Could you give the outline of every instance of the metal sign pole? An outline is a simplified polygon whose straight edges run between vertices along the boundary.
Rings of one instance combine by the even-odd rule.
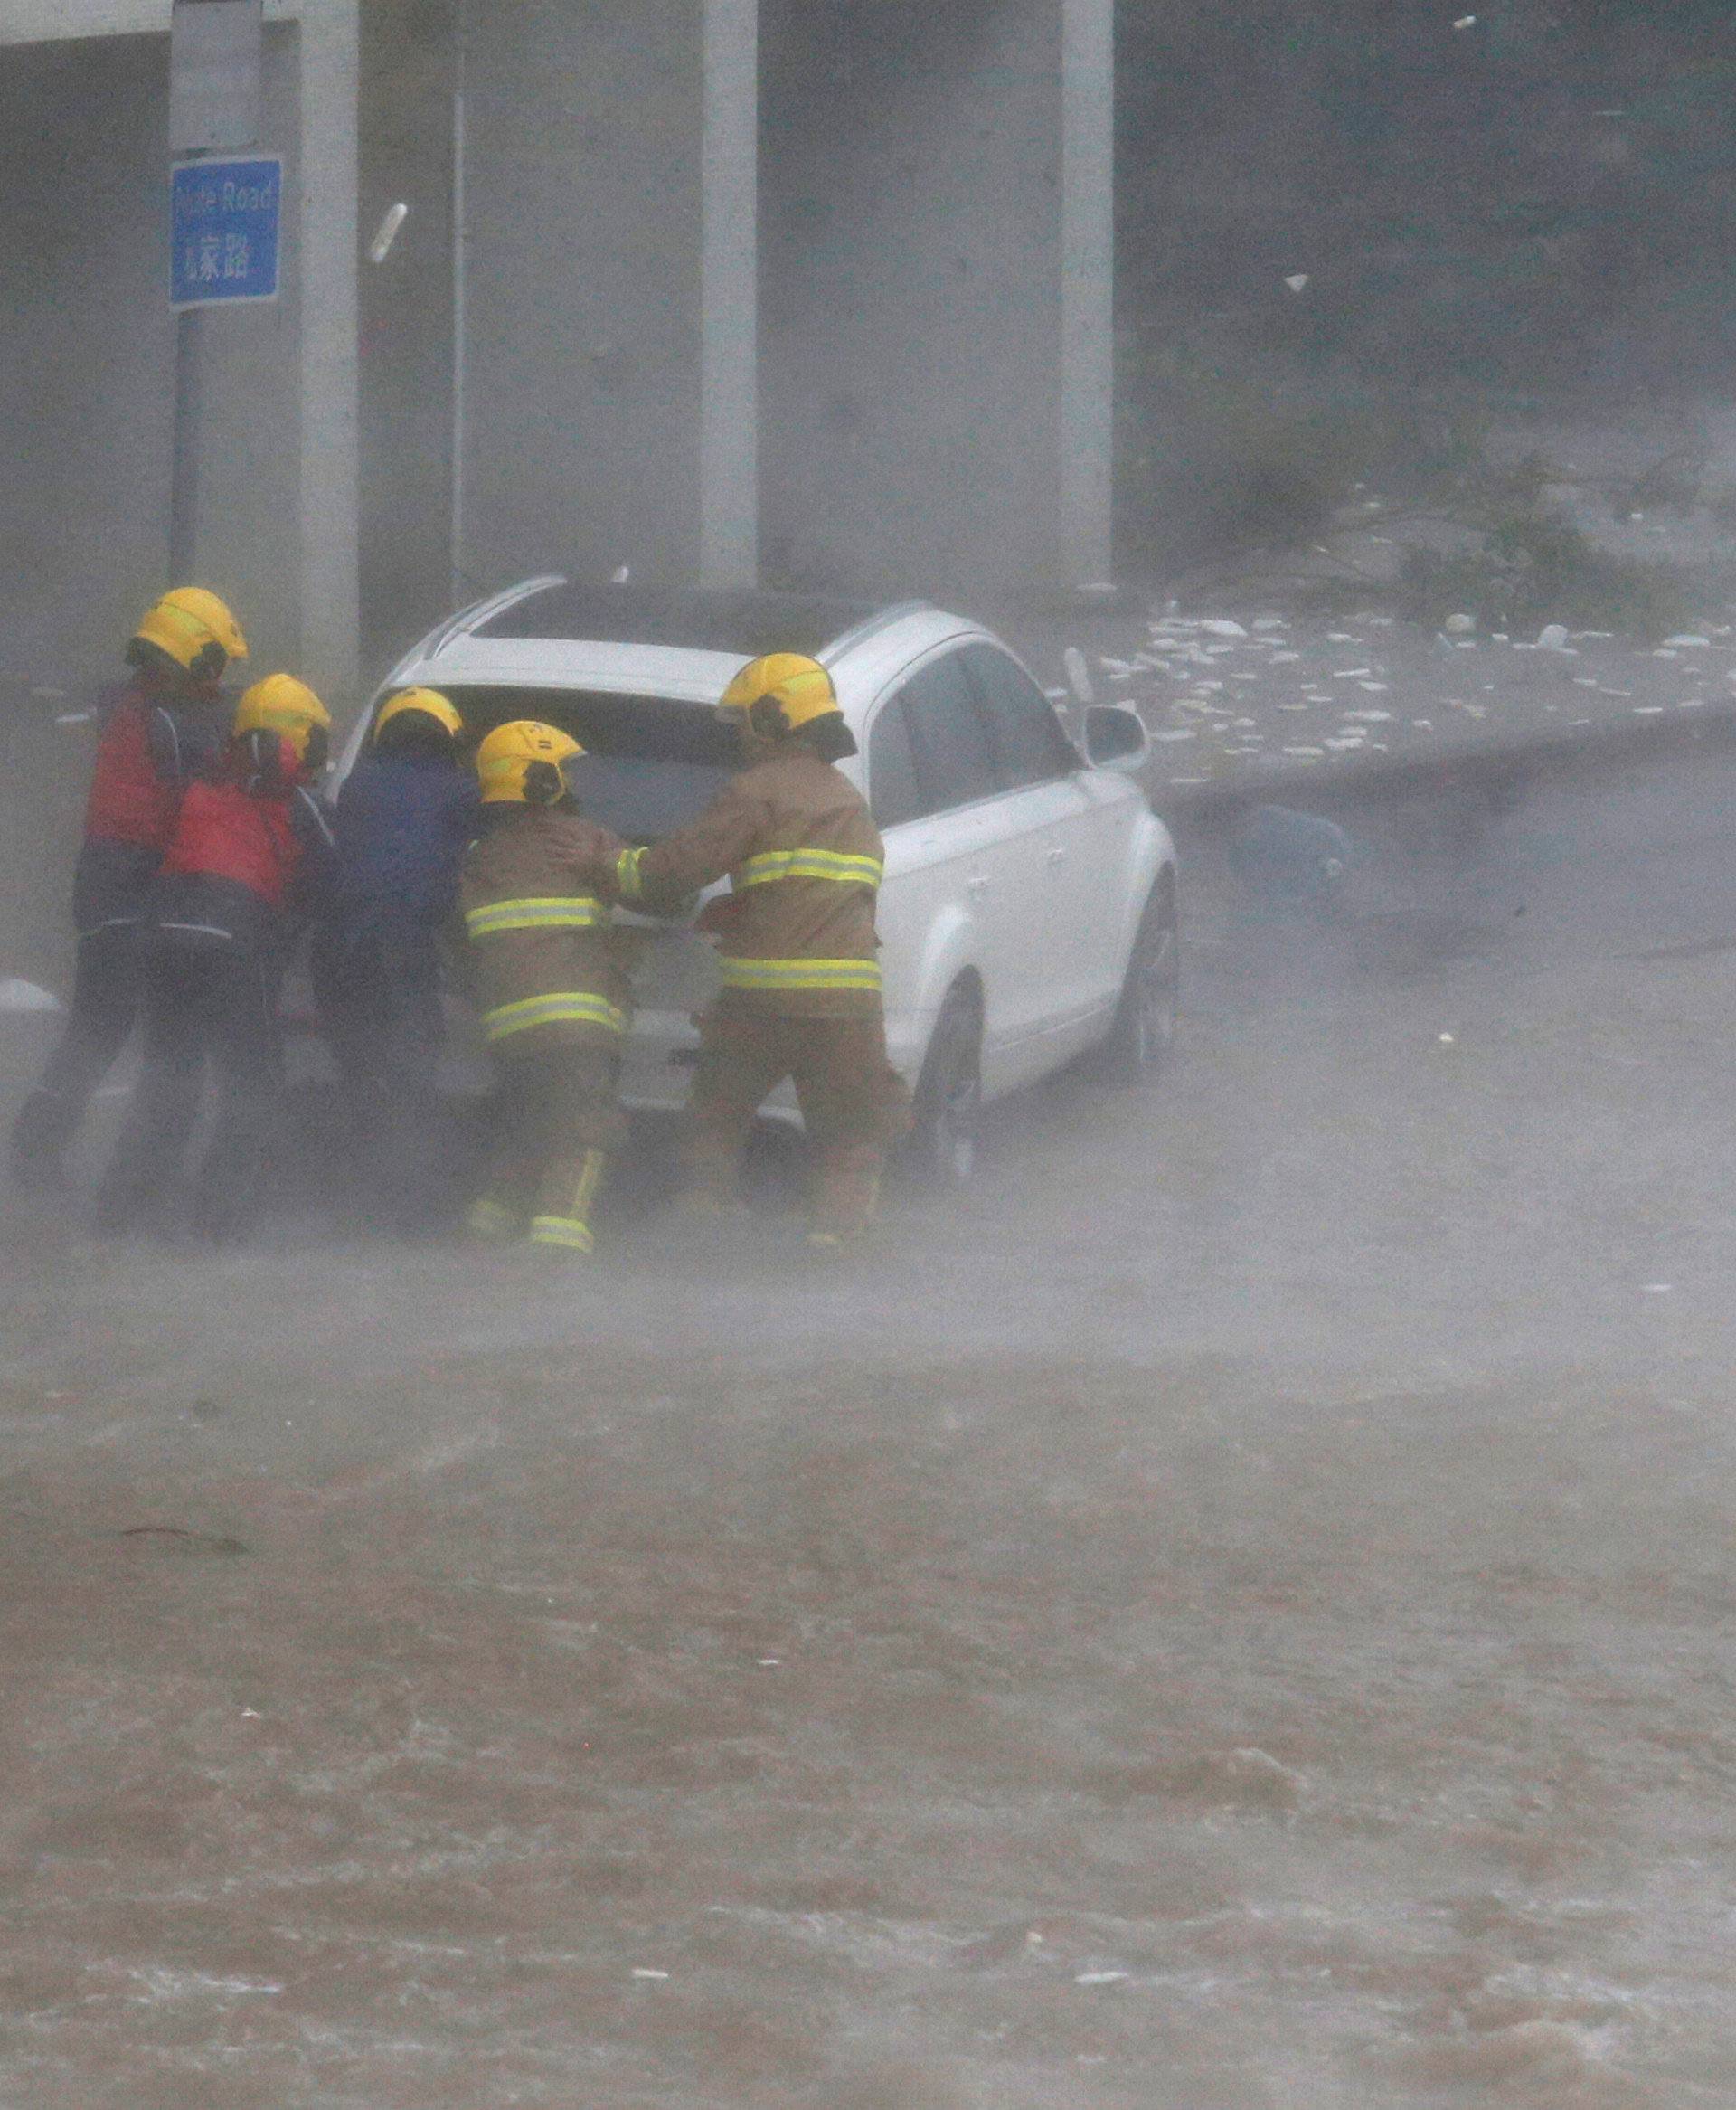
[[[196,574],[197,520],[199,497],[200,439],[203,408],[203,310],[186,307],[176,315],[168,565],[170,588],[193,582]]]
[[[250,146],[258,138],[260,118],[263,0],[175,0],[171,11],[169,147],[184,166],[222,149]],[[263,297],[241,270],[243,251],[223,246],[220,279],[215,267],[196,277],[193,264],[207,254],[203,232],[171,211],[171,296],[176,313],[168,563],[170,587],[192,583],[196,574],[204,326],[201,302],[220,293]],[[271,297],[276,292],[275,204],[272,232]],[[172,175],[172,196],[180,201]]]

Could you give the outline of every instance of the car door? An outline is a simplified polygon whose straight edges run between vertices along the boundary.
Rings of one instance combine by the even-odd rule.
[[[906,679],[901,695],[911,736],[919,798],[943,866],[968,918],[984,988],[986,1080],[991,1092],[1011,1087],[1027,1074],[1020,1049],[1034,1031],[1043,973],[1030,943],[1022,876],[1007,825],[1006,802],[987,716],[964,664],[963,648],[954,645],[923,663]]]
[[[924,1038],[940,992],[924,986],[932,943],[942,924],[948,924],[985,981],[985,1055],[992,1071],[995,1050],[1014,1030],[1006,1010],[1006,921],[1013,906],[1004,875],[995,870],[995,837],[990,812],[998,790],[987,727],[953,646],[918,663],[893,684],[871,722],[868,737],[869,793],[887,848],[887,872],[879,906],[890,1038]]]
[[[989,730],[998,790],[994,810],[995,860],[1017,909],[1021,971],[1015,997],[1019,1035],[1040,1044],[1027,1051],[1030,1075],[1056,1065],[1082,1043],[1094,1004],[1095,969],[1090,955],[1098,908],[1091,888],[1091,802],[1080,783],[1078,758],[1046,699],[1009,654],[986,639],[963,646],[958,657]]]
[[[965,899],[964,873],[949,871],[944,832],[924,810],[916,774],[915,755],[901,686],[884,697],[868,721],[864,752],[867,795],[884,845],[885,867],[877,906],[888,1050],[894,1066],[913,1084],[923,1058],[930,1022],[924,1011],[924,966],[929,934],[952,894]]]

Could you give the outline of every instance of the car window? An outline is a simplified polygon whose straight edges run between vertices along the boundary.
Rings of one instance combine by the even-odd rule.
[[[932,813],[993,795],[999,788],[986,724],[957,651],[929,663],[908,680],[901,692],[914,748],[920,813]]]
[[[882,831],[919,817],[922,809],[918,787],[913,747],[901,696],[895,695],[882,707],[870,732],[867,762],[870,801],[875,824]]]
[[[740,762],[734,736],[714,711],[684,700],[582,690],[448,685],[448,691],[467,724],[467,752],[490,731],[512,720],[531,718],[550,723],[580,741],[587,753],[568,767],[569,781],[583,812],[635,844],[657,839],[694,819],[730,781]]]
[[[1005,652],[987,643],[967,645],[959,655],[989,716],[1000,784],[1009,788],[1044,781],[1071,772],[1080,762],[1047,699],[1024,670]]]

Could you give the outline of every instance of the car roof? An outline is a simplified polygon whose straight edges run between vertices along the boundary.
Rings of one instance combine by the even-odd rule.
[[[882,604],[841,597],[574,583],[545,573],[509,589],[449,620],[401,662],[384,687],[423,679],[434,685],[586,688],[712,704],[744,660],[769,650],[797,650],[822,659],[834,670],[845,714],[857,718],[886,676],[930,646],[976,626],[920,601]]]
[[[486,615],[467,633],[476,639],[552,639],[670,647],[752,658],[774,651],[791,651],[815,658],[885,612],[877,602],[841,596],[809,595],[750,590],[702,590],[566,581],[548,582]]]

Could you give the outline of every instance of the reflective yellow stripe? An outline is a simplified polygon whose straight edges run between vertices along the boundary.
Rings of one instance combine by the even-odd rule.
[[[866,959],[846,960],[797,959],[788,960],[723,958],[720,961],[724,987],[746,989],[858,989],[878,992],[882,985],[879,962]]]
[[[616,873],[618,885],[623,899],[637,900],[642,897],[643,886],[640,865],[646,850],[642,847],[630,847],[621,852],[617,861]]]
[[[624,1012],[602,997],[587,992],[552,992],[498,1007],[483,1013],[483,1023],[486,1040],[493,1042],[530,1028],[551,1023],[579,1022],[599,1026],[617,1033],[625,1032],[627,1022]]]
[[[606,1164],[604,1154],[595,1149],[585,1151],[580,1175],[571,1206],[574,1218],[587,1223],[600,1187]]]
[[[800,847],[793,849],[759,854],[747,859],[731,877],[736,889],[792,878],[812,878],[878,888],[883,875],[883,865],[880,858]]]
[[[594,1252],[594,1237],[589,1226],[579,1219],[541,1215],[533,1219],[529,1235],[530,1243],[538,1244],[553,1245],[587,1254]]]
[[[467,1226],[474,1235],[491,1240],[501,1240],[513,1236],[519,1229],[522,1219],[512,1208],[490,1197],[484,1197],[472,1204],[466,1216]]]
[[[473,938],[499,932],[549,928],[581,928],[594,926],[604,919],[601,904],[594,896],[539,897],[501,901],[466,912],[467,932]]]

